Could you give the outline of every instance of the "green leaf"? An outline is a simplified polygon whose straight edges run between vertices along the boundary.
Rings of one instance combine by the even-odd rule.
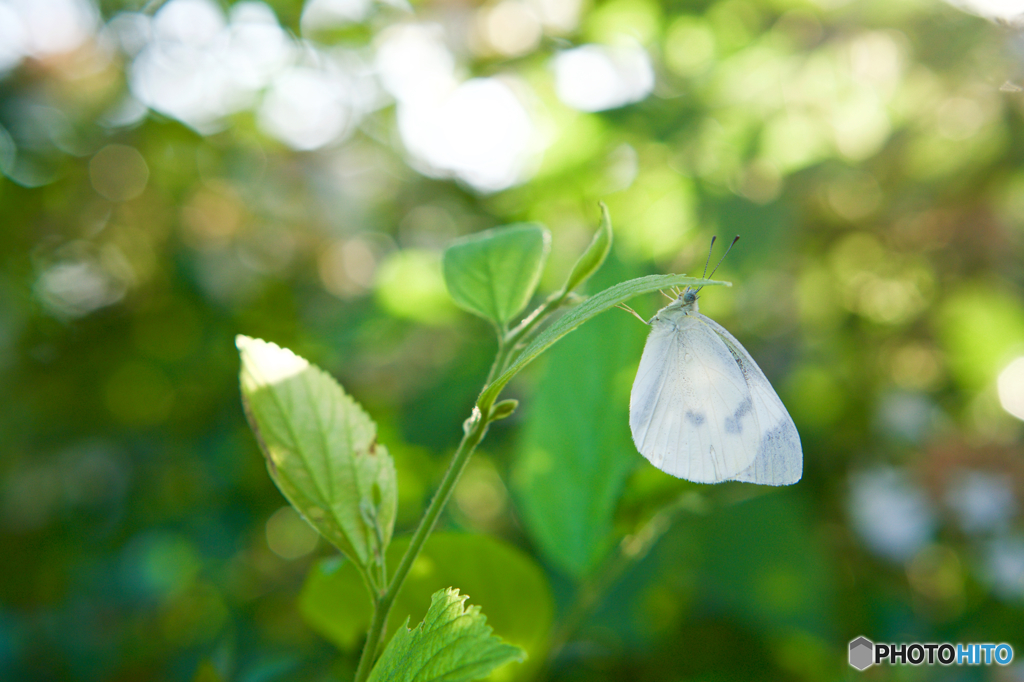
[[[332,377],[297,355],[274,344],[240,335],[236,339],[242,362],[240,377],[243,407],[266,459],[270,475],[289,502],[328,540],[363,568],[376,561],[375,557],[385,549],[391,537],[397,506],[397,488],[394,464],[385,447],[377,443],[375,423]]]
[[[695,287],[717,285],[732,286],[729,282],[709,280],[681,275],[651,275],[623,282],[596,294],[568,312],[537,335],[527,348],[523,350],[509,368],[486,387],[477,400],[477,404],[481,409],[490,406],[507,383],[529,363],[564,336],[597,315],[636,296],[676,286],[686,285]]]
[[[450,245],[443,255],[443,273],[450,295],[459,306],[502,327],[522,311],[535,291],[550,246],[550,234],[542,225],[530,223],[521,223],[489,230],[457,240]]]
[[[509,417],[514,413],[518,406],[518,401],[514,399],[509,399],[500,402],[495,405],[491,411],[490,420],[495,421],[501,420]]]
[[[629,314],[601,316],[551,349],[544,372],[529,403],[522,439],[513,468],[512,481],[523,523],[547,559],[573,577],[582,578],[598,564],[612,544],[612,520],[627,476],[642,460],[631,443],[628,426],[629,390],[648,329]]]
[[[590,244],[575,264],[562,291],[570,292],[583,283],[600,268],[610,252],[612,241],[612,226],[610,216],[606,206],[603,202],[599,204],[602,214],[601,222]]]
[[[431,605],[423,621],[413,630],[407,629],[408,619],[397,631],[371,673],[369,682],[461,682],[483,678],[496,668],[509,662],[524,660],[525,652],[518,647],[503,642],[493,634],[478,606],[463,608],[468,595],[460,595],[458,589],[448,588],[437,592],[432,596]]]
[[[530,680],[547,655],[550,629],[554,613],[554,603],[545,572],[532,557],[516,547],[491,536],[441,532],[430,536],[398,596],[389,617],[392,633],[407,617],[417,622],[428,609],[432,593],[445,587],[456,586],[473,596],[473,602],[482,606],[496,634],[525,650],[530,657],[525,664],[501,671],[505,679]],[[311,628],[345,651],[353,651],[360,645],[370,623],[371,609],[356,568],[348,562],[336,558],[319,561],[310,571],[299,598],[300,612]],[[389,566],[397,565],[409,542],[408,537],[395,538],[387,552]]]

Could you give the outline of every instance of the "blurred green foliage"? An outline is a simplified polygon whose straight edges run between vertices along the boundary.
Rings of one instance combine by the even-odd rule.
[[[607,312],[565,339],[506,389],[522,403],[513,417],[495,425],[461,481],[442,524],[447,532],[488,534],[541,568],[555,601],[553,658],[530,669],[568,680],[834,679],[845,675],[848,640],[1007,642],[1024,652],[1024,406],[1024,380],[1009,364],[1024,353],[1024,87],[1018,31],[937,2],[769,0],[558,2],[554,0],[351,4],[347,20],[313,22],[312,1],[249,3],[38,0],[0,3],[0,534],[0,678],[16,680],[325,680],[351,677],[357,653],[338,649],[304,621],[297,600],[311,568],[334,554],[283,508],[239,407],[236,333],[272,340],[331,371],[375,419],[399,476],[396,538],[411,531],[437,482],[490,366],[494,339],[487,323],[458,310],[445,291],[440,252],[452,239],[511,222],[539,221],[553,233],[539,294],[557,290],[593,233],[602,199],[614,219],[615,247],[589,291],[641,274],[700,271],[711,234],[743,236],[717,275],[736,286],[705,291],[701,310],[731,330],[757,360],[794,416],[805,450],[804,480],[787,490],[680,483],[649,466],[629,444],[625,407],[644,329],[625,313]],[[1024,667],[903,670],[898,679],[1018,679]],[[653,534],[650,520],[681,498],[700,500]],[[254,67],[279,55],[302,68],[270,78]],[[483,606],[493,626],[516,602]],[[530,478],[547,461],[563,480]],[[634,305],[646,317],[661,303],[652,296]]]

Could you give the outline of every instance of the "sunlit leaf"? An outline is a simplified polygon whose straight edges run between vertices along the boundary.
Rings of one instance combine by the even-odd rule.
[[[275,483],[292,505],[327,539],[362,566],[368,566],[390,541],[397,504],[397,491],[394,464],[386,449],[376,441],[376,425],[331,376],[289,351],[274,344],[240,335],[236,339],[242,362],[240,378],[243,402],[249,421],[267,461],[268,469]]]
[[[450,294],[459,306],[500,326],[505,325],[525,308],[537,285],[549,248],[551,234],[540,224],[523,223],[492,229],[457,240],[444,252],[443,263],[444,278]]]
[[[498,667],[512,661],[522,661],[526,655],[524,651],[493,636],[479,605],[464,608],[468,595],[460,595],[458,589],[448,588],[437,592],[432,596],[431,605],[423,621],[413,630],[407,629],[408,620],[398,629],[375,666],[369,678],[371,682],[460,682],[482,678]]]
[[[441,588],[455,586],[471,595],[474,603],[482,606],[494,631],[503,639],[524,649],[529,657],[523,665],[502,669],[500,676],[527,681],[546,655],[554,608],[553,600],[544,571],[531,557],[519,549],[491,536],[435,532],[428,540],[396,600],[389,619],[392,631],[406,619],[420,620],[429,607],[431,595]],[[310,571],[299,599],[300,612],[313,629],[343,650],[354,651],[362,641],[371,618],[370,604],[355,566],[336,558],[320,561]],[[407,536],[396,539],[387,550],[388,566],[396,566],[409,543]]]
[[[684,275],[650,275],[617,284],[591,297],[565,314],[537,335],[527,348],[523,350],[509,368],[486,387],[478,399],[477,405],[490,405],[507,383],[528,364],[561,338],[595,316],[636,296],[676,286],[703,286],[720,285],[731,286],[731,283],[697,278]]]

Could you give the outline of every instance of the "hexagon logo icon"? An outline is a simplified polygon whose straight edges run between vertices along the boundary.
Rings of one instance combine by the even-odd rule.
[[[862,636],[861,636],[849,642],[849,664],[853,667],[862,671],[873,664],[873,653],[874,643]]]

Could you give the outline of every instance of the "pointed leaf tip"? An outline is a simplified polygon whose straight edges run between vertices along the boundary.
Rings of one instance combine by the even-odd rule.
[[[576,262],[565,284],[564,291],[569,292],[578,287],[597,271],[604,262],[610,251],[613,239],[610,215],[606,205],[601,201],[599,205],[602,215],[601,221],[588,247]]]

